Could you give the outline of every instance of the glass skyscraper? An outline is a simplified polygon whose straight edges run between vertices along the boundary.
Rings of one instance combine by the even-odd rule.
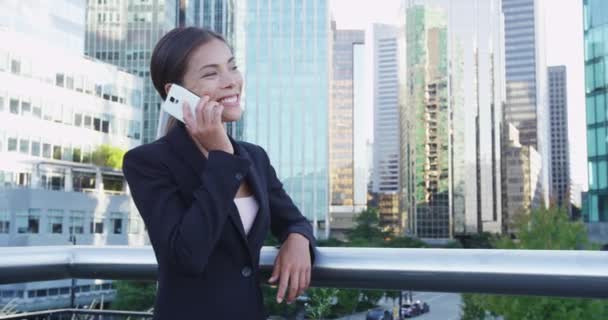
[[[330,193],[330,227],[333,232],[354,228],[354,216],[366,208],[367,198],[367,158],[365,154],[366,140],[364,101],[363,96],[365,34],[363,30],[335,30],[335,22],[332,22],[333,42],[332,80],[332,96],[329,113],[329,147]]]
[[[405,39],[401,39],[401,51],[407,54],[401,58],[400,76],[401,134],[401,157],[402,211],[408,216],[408,232],[421,238],[450,238],[457,234],[471,234],[484,231],[497,232],[501,231],[500,150],[501,109],[504,99],[504,61],[502,47],[502,17],[499,0],[483,1],[479,0],[459,1],[411,1],[405,12]]]
[[[601,0],[584,0],[584,25],[586,93],[586,109],[589,189],[587,197],[586,209],[584,211],[584,220],[589,223],[608,222],[608,2]]]
[[[118,0],[114,1],[100,0],[88,0],[86,10],[86,25],[85,54],[100,60],[125,68],[129,72],[144,78],[143,109],[143,144],[155,140],[159,112],[162,101],[153,86],[149,73],[150,57],[156,43],[165,33],[176,26],[179,12],[178,0]]]
[[[244,139],[265,147],[285,188],[305,216],[312,221],[315,233],[320,222],[326,220],[329,208],[328,153],[328,120],[331,47],[329,8],[326,0],[270,1],[244,0],[238,3],[237,34],[236,49],[237,60],[242,67],[245,82],[244,103]]]
[[[551,145],[550,143],[551,157],[551,176],[550,174],[551,188],[550,193],[552,202],[570,211],[570,168],[568,138],[567,81],[567,74],[565,66],[550,66],[548,69],[548,76],[549,98]]]
[[[547,205],[549,190],[550,153],[549,126],[549,109],[547,105],[547,73],[545,59],[544,11],[545,0],[502,0],[502,7],[504,15],[504,41],[506,84],[506,102],[503,112],[505,121],[514,124],[520,133],[520,141],[522,145],[531,145],[540,153],[542,160],[542,175],[541,180],[543,200]]]

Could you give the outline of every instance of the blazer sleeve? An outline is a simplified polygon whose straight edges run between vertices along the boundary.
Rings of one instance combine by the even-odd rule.
[[[285,191],[281,182],[278,178],[275,170],[271,164],[268,156],[264,150],[261,148],[267,164],[269,205],[271,216],[271,231],[276,238],[282,243],[286,240],[287,236],[291,233],[299,233],[308,239],[310,246],[311,261],[313,265],[317,255],[316,248],[316,243],[311,225],[296,206],[289,195]]]
[[[219,238],[228,215],[228,207],[232,201],[250,164],[249,160],[220,151],[211,151],[201,176],[202,185],[193,192],[193,203],[186,205],[178,193],[178,187],[165,164],[154,155],[135,149],[125,155],[123,163],[123,171],[136,206],[146,225],[159,265],[168,265],[185,274],[196,275],[204,271],[209,257]]]

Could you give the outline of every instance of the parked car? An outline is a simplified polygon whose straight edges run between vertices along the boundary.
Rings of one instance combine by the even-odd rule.
[[[391,311],[383,308],[375,308],[377,309],[372,309],[368,311],[366,316],[366,320],[394,320],[393,315]]]
[[[428,304],[426,302],[422,302],[418,300],[414,302],[409,302],[402,305],[400,309],[400,317],[403,318],[409,318],[417,316],[425,313],[430,312],[430,308]]]

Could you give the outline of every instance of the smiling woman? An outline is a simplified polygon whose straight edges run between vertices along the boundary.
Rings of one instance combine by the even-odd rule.
[[[314,238],[311,226],[284,190],[266,153],[261,147],[248,143],[236,141],[227,135],[224,123],[241,119],[240,97],[243,81],[231,50],[221,36],[208,30],[190,27],[174,29],[165,35],[156,46],[151,59],[151,74],[154,85],[160,96],[165,100],[172,85],[180,85],[201,98],[192,113],[190,106],[183,105],[183,122],[170,117],[159,139],[131,150],[124,157],[123,170],[131,190],[134,201],[145,223],[159,266],[158,278],[159,282],[154,319],[192,319],[199,314],[206,319],[266,319],[258,272],[260,251],[269,229],[282,243],[269,283],[278,283],[277,301],[281,303],[285,299],[291,302],[308,287],[314,253]]]

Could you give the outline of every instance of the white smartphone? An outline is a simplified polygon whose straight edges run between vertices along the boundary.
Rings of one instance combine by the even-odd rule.
[[[192,114],[195,115],[195,109],[198,104],[200,97],[183,87],[176,84],[172,84],[166,98],[161,107],[165,111],[180,121],[184,123],[183,116],[183,103],[187,101],[191,109]]]

